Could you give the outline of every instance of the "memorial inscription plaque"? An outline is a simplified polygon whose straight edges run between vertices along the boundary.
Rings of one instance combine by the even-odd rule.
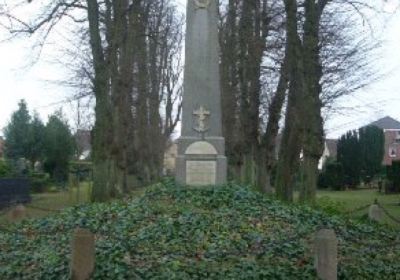
[[[197,186],[212,185],[216,185],[216,161],[204,161],[188,160],[186,163],[186,176],[187,184]]]

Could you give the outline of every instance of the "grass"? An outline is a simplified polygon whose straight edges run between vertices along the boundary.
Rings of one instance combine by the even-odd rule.
[[[69,207],[89,202],[90,200],[90,183],[84,182],[80,184],[79,188],[72,188],[71,190],[52,193],[33,194],[31,203],[27,205],[28,216],[31,217],[36,218],[45,216],[52,212],[33,208],[35,207],[46,209],[56,210],[60,210]],[[29,208],[30,205],[32,208]]]
[[[90,200],[90,194],[91,184],[87,182],[81,183],[79,188],[73,188],[68,191],[52,192],[36,194],[32,194],[32,202],[26,205],[26,212],[28,218],[39,218],[47,216],[59,210],[69,207],[89,202]],[[3,222],[5,219],[5,215],[0,216],[0,222]]]
[[[42,193],[38,194],[32,194],[32,202],[26,205],[25,206],[28,218],[42,218],[53,214],[59,210],[78,205],[84,204],[90,202],[90,196],[92,184],[91,182],[81,182],[79,188],[73,188],[67,191],[51,192]],[[140,188],[131,192],[131,196],[134,197],[144,194],[146,188]],[[0,212],[0,223],[7,221],[6,217],[5,212]]]
[[[339,191],[318,191],[317,195],[317,199],[321,201],[322,200],[327,197],[331,200],[340,204],[343,209],[343,212],[349,212],[365,205],[372,204],[377,199],[380,204],[392,215],[400,219],[400,194],[394,194],[388,195],[380,193],[375,189],[361,189],[363,190]],[[384,222],[395,226],[400,228],[400,225],[385,215],[384,216]],[[359,217],[367,214],[369,209],[366,209],[361,211],[353,213],[352,216]]]

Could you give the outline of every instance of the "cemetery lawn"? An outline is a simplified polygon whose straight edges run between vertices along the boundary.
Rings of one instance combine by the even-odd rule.
[[[91,183],[87,182],[81,182],[79,188],[73,188],[72,190],[68,191],[48,192],[36,194],[31,195],[32,199],[31,203],[25,205],[28,218],[42,218],[55,213],[66,208],[70,207],[89,203],[90,199]],[[0,212],[0,224],[6,222],[7,222],[5,215],[6,211]],[[132,193],[134,196],[143,194],[144,190],[140,189]]]
[[[27,216],[30,218],[39,218],[47,216],[55,213],[55,211],[61,210],[72,206],[89,202],[90,194],[90,183],[84,182],[80,184],[79,190],[76,188],[74,188],[70,191],[46,192],[47,193],[31,194],[32,199],[31,203],[25,205],[26,207]],[[5,215],[0,216],[0,223],[5,222]]]
[[[343,213],[347,213],[353,210],[361,207],[365,205],[371,204],[377,199],[380,204],[392,215],[400,220],[400,194],[393,194],[387,195],[379,192],[375,189],[360,189],[362,190],[340,191],[317,191],[317,199],[321,204],[328,200],[336,203],[336,207]],[[356,217],[360,217],[368,214],[368,209],[363,209],[365,210],[355,212],[350,215]],[[398,228],[400,228],[399,224],[395,222],[385,215],[383,221]]]
[[[317,229],[329,227],[335,230],[339,243],[339,262],[338,271],[339,279],[400,279],[400,243],[398,230],[366,221],[356,220],[299,205],[288,205],[239,185],[233,184],[217,187],[191,188],[180,188],[170,181],[165,181],[150,188],[143,194],[132,198],[105,203],[80,205],[66,209],[60,213],[33,220],[26,220],[18,224],[8,225],[7,229],[0,230],[0,279],[69,279],[69,265],[71,237],[75,227],[84,227],[96,234],[96,263],[93,279],[316,279],[314,268],[313,238]]]

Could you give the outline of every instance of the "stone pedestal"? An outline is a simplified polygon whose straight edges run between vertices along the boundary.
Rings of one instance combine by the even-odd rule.
[[[196,186],[213,185],[218,185],[226,182],[227,158],[224,155],[224,139],[219,137],[200,139],[192,137],[183,137],[179,139],[178,146],[178,155],[176,159],[176,179],[179,184]]]

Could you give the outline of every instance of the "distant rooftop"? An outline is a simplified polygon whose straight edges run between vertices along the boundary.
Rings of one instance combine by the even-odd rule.
[[[369,124],[369,125],[378,127],[382,129],[399,129],[400,131],[400,122],[388,116],[385,117],[380,119],[376,121]]]

